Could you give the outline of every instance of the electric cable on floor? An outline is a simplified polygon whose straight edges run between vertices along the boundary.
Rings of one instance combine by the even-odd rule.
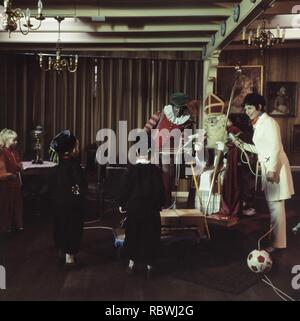
[[[268,285],[271,286],[271,287],[274,291],[282,300],[287,301],[297,301],[291,297],[281,290],[274,286],[270,279],[264,273],[264,277],[266,278],[266,281],[263,277],[261,280]]]
[[[261,281],[270,286],[273,290],[282,300],[287,301],[295,301],[295,299],[294,299],[289,296],[284,292],[276,287],[274,285],[271,281],[267,276],[268,275],[264,274],[264,278],[261,279]],[[265,237],[269,235],[276,226],[276,224],[270,228],[268,232],[267,232],[262,236],[258,239],[258,249],[260,252],[261,248],[260,243]]]

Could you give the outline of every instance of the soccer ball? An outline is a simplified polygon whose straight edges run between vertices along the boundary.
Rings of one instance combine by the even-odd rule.
[[[247,258],[247,262],[249,269],[255,273],[266,273],[270,271],[272,267],[272,259],[269,253],[264,250],[252,250],[254,251],[250,252]]]

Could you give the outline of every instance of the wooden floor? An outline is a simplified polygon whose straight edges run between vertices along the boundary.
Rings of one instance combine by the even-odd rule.
[[[80,264],[74,268],[68,268],[58,265],[52,238],[51,212],[37,216],[27,213],[25,229],[22,233],[12,235],[7,239],[1,240],[0,249],[0,264],[6,268],[7,274],[7,290],[0,290],[0,300],[81,300],[134,301],[151,300],[155,301],[168,300],[190,301],[211,300],[281,300],[272,290],[262,282],[258,283],[239,295],[233,295],[179,279],[174,276],[174,272],[182,268],[183,252],[176,247],[163,245],[158,262],[158,275],[150,280],[146,279],[143,274],[135,276],[130,276],[125,273],[126,259],[118,256],[118,252],[113,246],[113,236],[109,230],[85,230],[82,248],[78,258]],[[254,218],[242,220],[238,227],[226,230],[218,228],[212,230],[212,241],[208,242],[203,240],[199,247],[193,246],[189,249],[186,243],[184,250],[195,251],[194,255],[201,255],[201,249],[213,245],[214,251],[211,256],[221,257],[232,251],[236,251],[236,255],[246,259],[247,253],[256,246],[256,233],[260,233],[259,229],[268,223],[268,216],[260,214]],[[300,218],[300,214],[297,214],[297,202],[290,201],[288,205],[288,249],[273,255],[275,263],[273,269],[269,275],[275,286],[279,288],[296,299],[300,300],[300,292],[292,289],[291,284],[292,275],[291,270],[293,266],[300,264],[300,235],[292,235],[291,228]],[[116,226],[119,221],[118,215],[112,212],[107,214],[98,223],[104,226]],[[98,225],[91,223],[92,226]]]

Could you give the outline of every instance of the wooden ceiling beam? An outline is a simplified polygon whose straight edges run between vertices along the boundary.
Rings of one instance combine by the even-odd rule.
[[[139,33],[173,32],[178,32],[182,31],[189,32],[214,32],[218,30],[218,26],[215,24],[210,23],[210,24],[185,23],[138,23],[133,24],[121,23],[93,22],[92,23],[90,19],[84,18],[81,19],[67,18],[61,23],[61,32],[83,32],[81,33],[90,32],[110,33],[114,32],[119,33],[124,32],[128,33],[132,32]],[[49,18],[44,21],[39,29],[35,31],[36,33],[45,32],[58,32],[58,25],[57,21],[53,18]],[[35,22],[33,19],[33,23]]]
[[[182,44],[174,43],[163,44],[159,43],[144,44],[140,43],[134,44],[123,44],[123,46],[119,46],[118,44],[105,44],[101,43],[93,44],[81,44],[74,43],[70,44],[65,44],[63,49],[62,54],[72,54],[75,52],[91,51],[89,52],[98,51],[103,51],[107,50],[120,51],[128,50],[129,51],[167,51],[194,51],[199,52],[199,61],[202,56],[201,49],[198,44],[190,43],[186,43]],[[36,44],[30,43],[26,44],[22,43],[5,43],[1,45],[1,51],[12,52],[10,53],[19,52],[29,52],[34,53],[43,52],[49,52],[55,54],[55,48],[50,44]]]
[[[53,17],[58,15],[66,17],[86,17],[103,16],[109,18],[124,18],[128,19],[149,17],[147,18],[155,17],[157,18],[174,17],[227,17],[231,15],[231,10],[226,8],[202,7],[204,8],[198,6],[185,8],[174,8],[166,7],[154,8],[148,9],[143,7],[125,8],[114,8],[86,6],[82,6],[78,8],[74,7],[66,6],[54,7],[46,6],[44,12],[44,16],[49,17]],[[31,11],[35,14],[34,10]]]
[[[165,37],[145,37],[141,35],[140,37],[125,37],[120,36],[108,37],[102,36],[96,33],[84,33],[86,34],[71,32],[73,33],[65,33],[61,34],[61,40],[63,44],[76,42],[77,43],[117,43],[121,45],[127,43],[160,43],[165,44],[170,42],[175,43],[197,43],[201,44],[209,42],[210,37],[189,36],[181,37],[176,36],[176,32],[172,37],[169,35]],[[57,41],[57,34],[52,32],[47,34],[47,32],[42,34],[36,33],[29,33],[26,37],[26,42],[35,43],[51,43],[55,44]],[[24,43],[24,35],[19,32],[15,32],[11,38],[8,38],[6,33],[0,33],[0,42],[5,43],[5,42]]]
[[[247,0],[243,0],[240,4],[240,16],[238,21],[234,21],[233,14],[233,9],[231,15],[231,16],[227,18],[224,22],[225,26],[226,26],[224,34],[222,34],[221,25],[219,31],[215,33],[212,37],[211,41],[207,44],[203,52],[205,58],[212,54],[215,50],[224,49],[234,38],[241,30],[244,25],[248,26],[247,25],[260,14],[264,10],[261,8],[266,8],[271,3],[275,0],[256,0],[255,4]]]
[[[79,6],[83,5],[98,6],[114,6],[121,7],[140,6],[142,1],[144,7],[155,6],[182,6],[205,5],[207,6],[216,5],[222,6],[226,5],[230,6],[234,3],[240,2],[242,0],[183,0],[134,0],[47,0],[43,1],[45,6],[74,5]],[[22,7],[31,5],[33,7],[37,5],[37,0],[13,0],[14,5]]]

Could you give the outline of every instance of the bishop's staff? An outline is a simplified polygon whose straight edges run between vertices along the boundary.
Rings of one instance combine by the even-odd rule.
[[[229,102],[225,121],[222,135],[223,141],[224,142],[226,138],[226,129],[227,123],[231,108],[232,102],[238,81],[240,77],[242,71],[240,65],[236,65],[235,67],[236,77],[231,93]],[[221,150],[218,149],[215,158],[214,165],[214,169],[210,187],[207,203],[205,208],[204,217],[206,218],[210,202],[216,176],[217,170],[219,165],[221,153]],[[211,239],[209,232],[208,233],[208,239]]]

